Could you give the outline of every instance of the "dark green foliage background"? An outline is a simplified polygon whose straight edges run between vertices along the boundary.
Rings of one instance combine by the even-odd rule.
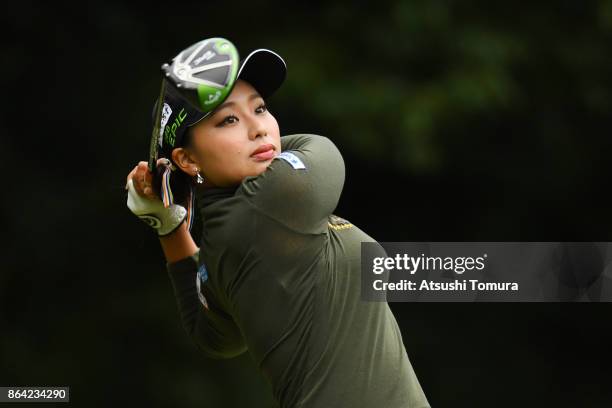
[[[203,359],[182,330],[156,237],[126,209],[124,178],[138,160],[146,160],[151,109],[159,87],[159,65],[184,47],[205,37],[222,36],[234,41],[242,55],[260,46],[278,51],[288,63],[288,77],[282,89],[267,102],[281,125],[281,133],[320,133],[333,139],[343,153],[348,168],[345,189],[336,214],[348,219],[380,241],[611,241],[612,237],[609,192],[612,116],[612,0],[539,2],[431,1],[407,1],[291,3],[287,2],[128,4],[111,1],[68,4],[21,1],[5,5],[0,21],[8,33],[2,37],[2,111],[0,149],[5,177],[1,208],[5,234],[0,281],[0,385],[70,385],[72,406],[103,407],[122,401],[143,406],[211,407],[273,407],[270,390],[248,354],[232,360],[218,361]],[[612,402],[609,320],[612,310],[608,304],[392,304],[412,363],[433,407],[608,407]]]

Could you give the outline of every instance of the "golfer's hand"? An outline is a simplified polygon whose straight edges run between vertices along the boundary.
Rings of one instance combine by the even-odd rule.
[[[126,187],[128,191],[127,202],[127,206],[130,210],[133,213],[148,225],[157,230],[158,236],[165,236],[170,234],[174,231],[182,224],[186,217],[187,212],[185,208],[176,204],[171,205],[166,208],[158,196],[153,191],[152,184],[152,176],[148,169],[147,162],[140,162],[130,173],[127,178]]]
[[[138,194],[147,198],[152,199],[159,198],[154,192],[152,186],[153,177],[151,173],[148,168],[148,163],[144,161],[140,161],[128,175],[127,177],[125,189],[128,190],[128,184],[131,179],[133,182],[134,188]]]

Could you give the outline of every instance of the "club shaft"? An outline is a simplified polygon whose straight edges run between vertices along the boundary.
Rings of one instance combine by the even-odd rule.
[[[149,170],[155,173],[157,155],[158,147],[158,140],[160,136],[161,118],[161,114],[164,101],[165,89],[166,83],[165,79],[162,79],[160,87],[160,92],[155,110],[155,117],[153,129],[150,143],[149,160]]]

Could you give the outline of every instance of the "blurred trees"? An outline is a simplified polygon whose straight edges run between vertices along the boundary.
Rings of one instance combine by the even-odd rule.
[[[183,47],[202,38],[220,35],[236,42],[242,55],[260,46],[278,51],[288,63],[288,81],[269,102],[284,134],[302,132],[325,134],[337,142],[347,162],[347,181],[338,212],[381,241],[510,240],[611,240],[608,195],[612,91],[612,0],[578,2],[414,1],[288,3],[284,2],[214,3],[172,3],[156,7],[114,2],[81,3],[81,7],[23,1],[8,5],[0,20],[11,32],[3,37],[1,151],[9,175],[2,207],[10,239],[3,246],[6,262],[0,274],[0,321],[2,329],[0,385],[71,385],[73,402],[83,406],[103,406],[121,400],[148,405],[205,406],[271,406],[270,392],[248,355],[227,362],[202,359],[183,334],[156,238],[125,209],[124,178],[136,162],[146,158],[152,105],[159,87],[159,66]],[[433,406],[503,406],[498,395],[529,371],[521,386],[555,406],[598,406],[612,398],[598,387],[606,377],[607,341],[598,323],[608,316],[602,308],[579,312],[564,305],[394,305],[409,354]],[[562,373],[570,367],[590,378],[575,383]],[[524,405],[524,395],[505,396],[506,403]],[[478,394],[467,393],[478,380]]]

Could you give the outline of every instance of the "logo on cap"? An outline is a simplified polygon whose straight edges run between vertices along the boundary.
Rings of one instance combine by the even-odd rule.
[[[160,147],[163,145],[163,136],[165,127],[172,113],[172,110],[170,106],[166,103],[164,103],[161,114],[161,119],[159,136],[158,143]]]
[[[184,121],[187,116],[184,107],[177,115],[172,123],[166,126],[164,132],[164,139],[166,143],[172,147],[176,146],[175,145],[176,139],[176,132],[180,127]]]

